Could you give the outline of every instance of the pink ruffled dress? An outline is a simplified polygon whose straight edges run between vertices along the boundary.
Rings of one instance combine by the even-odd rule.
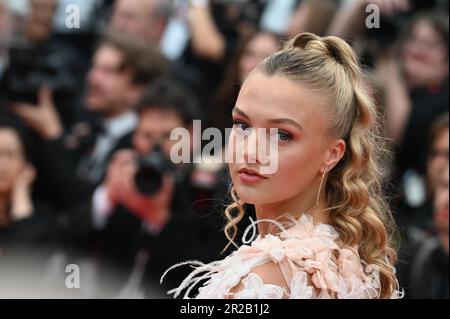
[[[277,299],[288,298],[292,299],[343,298],[357,299],[362,298],[378,298],[380,285],[379,273],[375,265],[366,265],[360,260],[356,249],[351,247],[343,248],[338,245],[337,240],[339,236],[337,232],[332,226],[325,224],[314,225],[312,216],[304,213],[299,219],[294,221],[294,225],[286,229],[278,223],[271,221],[283,230],[277,236],[271,235],[259,236],[249,245],[244,245],[229,256],[222,260],[207,264],[196,261],[190,261],[178,264],[168,269],[161,279],[172,269],[188,264],[196,269],[177,287],[167,293],[177,298],[184,292],[184,298],[191,298],[191,294],[198,284],[203,283],[196,298],[203,299]],[[270,262],[274,263],[280,267],[288,288],[270,284],[265,284],[260,276],[252,272],[254,268]],[[243,288],[237,293],[229,292],[241,282]],[[401,298],[403,293],[395,290],[391,298]],[[256,222],[251,226],[255,235],[256,229]],[[249,232],[248,228],[244,239]]]

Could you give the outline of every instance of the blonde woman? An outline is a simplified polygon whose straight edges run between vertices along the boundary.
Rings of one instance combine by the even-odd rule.
[[[322,37],[304,32],[287,43],[284,49],[269,57],[251,73],[244,83],[233,112],[234,125],[230,139],[230,144],[243,132],[250,131],[251,139],[258,128],[277,128],[278,170],[272,175],[261,175],[261,164],[254,150],[244,148],[245,164],[231,163],[229,169],[233,184],[231,194],[234,202],[224,211],[228,221],[225,232],[231,243],[236,245],[237,225],[245,216],[243,204],[254,204],[258,221],[252,225],[258,228],[258,235],[252,242],[248,241],[223,260],[208,264],[192,261],[176,265],[172,268],[188,264],[196,268],[179,287],[168,292],[178,298],[182,293],[189,298],[197,285],[202,284],[196,298],[389,298],[400,297],[394,266],[396,254],[392,241],[394,223],[381,189],[383,157],[385,153],[373,98],[366,84],[357,58],[349,45],[337,37]]]

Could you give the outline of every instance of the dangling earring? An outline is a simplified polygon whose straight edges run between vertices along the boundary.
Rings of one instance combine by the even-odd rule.
[[[316,205],[318,205],[321,191],[322,186],[323,182],[324,179],[327,171],[327,170],[326,168],[322,174],[320,183],[318,192],[316,201]]]

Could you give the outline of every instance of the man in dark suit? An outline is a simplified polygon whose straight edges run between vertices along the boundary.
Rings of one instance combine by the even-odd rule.
[[[161,289],[158,282],[165,270],[176,263],[193,259],[209,262],[220,258],[220,253],[226,244],[226,239],[222,231],[224,219],[220,212],[214,210],[214,192],[219,182],[218,174],[221,168],[220,164],[214,169],[205,170],[201,166],[188,163],[176,164],[174,169],[162,174],[162,183],[158,190],[150,194],[144,193],[137,182],[136,175],[140,168],[138,158],[149,156],[158,152],[169,160],[172,148],[177,142],[170,139],[173,129],[182,128],[192,133],[192,121],[198,118],[198,111],[192,98],[183,88],[169,80],[162,80],[152,84],[138,104],[139,122],[132,139],[132,149],[121,150],[115,154],[107,170],[105,181],[97,189],[93,198],[93,218],[95,226],[101,233],[97,248],[103,261],[102,266],[120,265],[129,279],[123,283],[119,296],[127,298],[134,297],[151,297],[163,292],[168,286],[177,284],[188,274],[182,270],[171,273],[167,279],[165,288]],[[188,138],[184,149],[195,153],[194,145],[198,145],[194,137],[192,141]],[[150,292],[143,291],[150,287]]]

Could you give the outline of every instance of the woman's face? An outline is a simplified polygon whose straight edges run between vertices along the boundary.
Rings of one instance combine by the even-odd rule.
[[[261,128],[277,128],[279,133],[275,136],[278,149],[278,168],[274,174],[258,176],[244,170],[249,169],[260,173],[263,166],[254,149],[244,143],[244,163],[236,163],[230,160],[229,169],[237,193],[241,200],[247,203],[258,205],[268,204],[290,200],[302,195],[315,180],[316,182],[321,174],[319,170],[325,168],[330,161],[338,162],[345,150],[345,142],[335,139],[328,135],[328,123],[325,112],[328,101],[324,96],[313,90],[280,75],[269,76],[258,70],[251,73],[243,85],[233,113],[234,124],[229,143],[229,150],[230,158],[236,159],[235,140],[245,132],[250,133],[247,139],[253,141],[258,140],[256,129]]]
[[[250,40],[246,47],[242,56],[239,61],[239,77],[240,83],[243,83],[251,71],[254,69],[266,58],[277,51],[279,46],[278,42],[275,37],[269,34],[265,33],[258,33]]]
[[[439,83],[448,77],[448,49],[447,45],[435,30],[431,23],[424,19],[416,23],[412,29],[411,34],[403,46],[402,55],[402,61],[404,61],[404,70],[409,78],[414,84],[422,86],[435,83]]]
[[[0,194],[6,194],[10,192],[13,186],[15,180],[24,167],[25,163],[21,142],[18,135],[11,129],[5,129],[0,128]]]

